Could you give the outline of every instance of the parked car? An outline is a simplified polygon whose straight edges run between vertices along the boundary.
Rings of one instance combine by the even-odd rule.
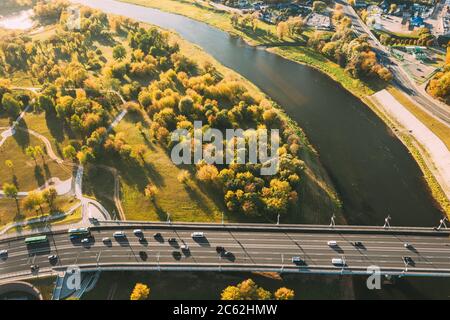
[[[57,256],[55,255],[49,255],[48,258],[49,261],[52,262],[57,260]]]
[[[81,240],[81,243],[83,244],[87,244],[91,241],[90,240],[89,238],[85,238]]]
[[[8,250],[4,249],[6,250],[0,250],[0,256],[6,256],[8,254]]]

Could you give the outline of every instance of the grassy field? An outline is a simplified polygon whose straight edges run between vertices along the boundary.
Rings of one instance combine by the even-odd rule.
[[[50,142],[55,153],[61,158],[63,158],[62,152],[63,148],[69,144],[70,138],[64,130],[61,122],[55,117],[46,118],[45,113],[27,113],[23,119],[21,123],[24,128],[30,129],[46,137]]]
[[[218,203],[214,201],[214,195],[208,193],[198,184],[193,180],[186,186],[178,181],[177,177],[182,169],[174,165],[166,151],[160,146],[149,141],[147,128],[143,128],[143,134],[140,133],[131,117],[127,116],[116,128],[117,133],[124,132],[126,142],[132,145],[145,145],[146,151],[143,157],[144,161],[142,166],[133,166],[117,161],[113,162],[119,170],[121,181],[121,200],[127,219],[132,220],[142,220],[163,221],[167,219],[167,212],[173,221],[220,221],[222,210]],[[144,189],[150,182],[159,188],[159,192],[154,202],[147,199],[144,194]]]
[[[46,203],[42,207],[42,214],[40,210],[37,212],[33,210],[31,211],[25,210],[23,206],[23,199],[18,199],[19,208],[20,212],[18,212],[16,202],[14,199],[0,199],[0,226],[4,226],[12,222],[20,222],[25,220],[39,217],[51,214],[50,209]],[[55,206],[56,210],[53,212],[65,212],[75,206],[75,205],[80,202],[72,197],[64,196],[58,196],[55,202]],[[63,219],[56,221],[51,224],[67,222],[66,219],[70,222],[74,222],[77,218],[81,218],[81,210],[79,213],[75,212],[71,215]]]
[[[117,217],[116,216],[117,210],[114,203],[114,177],[110,171],[100,167],[89,165],[84,168],[83,185],[83,194],[98,201],[107,209],[109,213],[113,214],[113,218]]]
[[[393,96],[417,118],[425,125],[437,136],[442,140],[450,151],[450,128],[424,111],[405,96],[397,89],[393,87],[389,87],[388,90]]]
[[[44,153],[43,157],[38,156],[35,162],[31,157],[27,156],[25,151],[28,146],[40,146],[44,150],[44,145],[41,140],[21,130],[17,130],[16,134],[6,140],[4,144],[0,147],[0,185],[6,182],[13,183],[18,187],[19,191],[31,191],[43,185],[52,177],[56,177],[62,180],[68,180],[72,175],[72,168],[58,164],[52,160]],[[15,166],[12,170],[6,167],[5,160],[11,160]]]

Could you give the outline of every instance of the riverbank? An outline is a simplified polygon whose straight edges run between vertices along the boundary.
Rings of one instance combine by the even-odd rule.
[[[381,107],[384,113],[394,124],[391,128],[394,132],[405,144],[411,152],[424,173],[432,194],[434,198],[438,201],[449,217],[450,215],[450,203],[448,199],[450,198],[450,153],[446,146],[439,137],[430,130],[419,120],[402,104],[397,99],[390,91],[382,90],[371,97],[372,101]]]
[[[274,26],[260,21],[257,26],[264,32],[257,33],[250,29],[236,29],[231,24],[229,13],[218,10],[204,2],[189,0],[167,0],[162,2],[155,0],[121,0],[119,1],[154,8],[163,11],[182,15],[187,17],[210,25],[230,34],[241,38],[248,44],[252,46],[267,46],[271,44],[279,43]],[[315,51],[307,47],[287,45],[270,47],[267,50],[289,60],[312,67],[330,77],[353,95],[360,99],[391,128],[393,121],[369,97],[381,90],[387,88],[387,84],[379,80],[374,80],[369,83],[349,76],[341,67]],[[404,135],[397,135],[413,156],[420,168],[433,197],[450,217],[448,199],[438,181],[442,180],[442,177],[435,177],[430,167],[430,161],[424,160],[429,156],[418,150],[423,149]],[[293,40],[288,39],[286,45]]]
[[[167,0],[163,1],[155,0],[119,0],[122,2],[134,4],[148,7],[171,13],[179,14],[197,21],[203,22],[242,39],[250,46],[257,46],[268,47],[268,51],[275,53],[285,58],[314,68],[326,74],[334,80],[338,82],[354,95],[360,98],[373,94],[387,85],[380,80],[372,80],[368,82],[353,78],[349,75],[337,64],[310,48],[303,46],[291,46],[298,40],[287,37],[280,44],[280,39],[277,37],[276,26],[259,21],[257,25],[258,27],[256,33],[252,28],[248,27],[235,28],[231,23],[230,17],[230,13],[219,10],[204,1],[186,0]],[[303,35],[311,34],[312,30],[306,30]]]

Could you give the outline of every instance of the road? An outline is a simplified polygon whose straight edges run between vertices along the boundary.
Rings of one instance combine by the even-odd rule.
[[[357,35],[365,34],[369,36],[369,43],[378,54],[382,63],[387,66],[388,66],[394,76],[394,82],[397,87],[423,108],[446,124],[450,126],[450,107],[444,104],[439,102],[428,96],[424,89],[416,85],[414,82],[406,73],[396,60],[391,57],[389,52],[386,49],[373,34],[369,28],[367,27],[347,1],[343,0],[337,0],[336,2],[342,5],[344,12],[352,21],[352,27]]]
[[[415,263],[407,268],[406,275],[441,275],[450,276],[450,233],[446,231],[434,232],[427,231],[421,234],[411,233],[391,234],[382,229],[376,232],[333,230],[324,227],[319,231],[278,226],[249,229],[244,226],[232,227],[217,225],[210,227],[190,225],[136,225],[93,228],[90,245],[83,245],[79,242],[72,242],[64,231],[49,235],[48,245],[26,248],[23,237],[0,241],[0,250],[8,249],[8,256],[0,261],[0,280],[7,280],[33,277],[30,270],[32,264],[39,265],[40,269],[34,276],[49,274],[52,269],[64,271],[65,267],[76,265],[87,270],[96,270],[99,266],[103,270],[124,270],[141,269],[153,270],[164,269],[193,270],[270,271],[328,273],[366,273],[367,267],[372,265],[379,266],[382,272],[392,274],[401,274],[405,272],[405,265],[401,257],[410,256]],[[191,237],[191,232],[203,230],[206,236],[205,241],[194,241]],[[127,236],[127,240],[120,242],[114,240],[113,231],[124,230]],[[343,258],[347,264],[345,268],[335,267],[331,264],[331,258]],[[139,242],[132,230],[138,227],[144,230],[145,242]],[[222,257],[216,253],[216,246],[222,246],[232,254],[229,258]],[[295,255],[304,259],[304,266],[295,266],[291,260]],[[58,262],[52,266],[47,259],[51,253],[59,257]],[[178,246],[182,244],[187,244],[190,248],[189,252],[183,252]],[[331,240],[338,241],[338,247],[332,248],[326,244]],[[109,246],[102,242],[103,237],[108,237],[112,240]],[[162,233],[162,239],[156,241],[153,236],[157,232]],[[176,238],[177,245],[168,244],[168,238]],[[361,241],[364,246],[356,247],[352,244],[356,241]],[[410,243],[412,248],[404,248],[404,242]]]

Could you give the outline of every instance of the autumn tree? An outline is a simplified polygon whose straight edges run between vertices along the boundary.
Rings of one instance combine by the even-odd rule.
[[[27,196],[24,198],[23,203],[24,208],[29,211],[36,210],[40,210],[41,214],[43,214],[43,210],[42,206],[45,200],[44,199],[41,192],[37,191],[30,191]]]
[[[77,153],[75,148],[71,145],[67,145],[69,146],[64,147],[62,152],[65,159],[68,159],[72,160],[76,157]]]
[[[277,37],[281,40],[283,40],[289,33],[289,27],[287,23],[288,22],[282,21],[280,22],[279,22],[276,29],[277,33]]]
[[[116,60],[123,60],[126,56],[126,50],[124,46],[119,44],[113,48],[113,58]]]
[[[276,300],[290,300],[294,299],[295,294],[293,290],[283,287],[275,291],[274,296]]]
[[[54,203],[57,197],[57,190],[53,187],[51,187],[46,189],[42,192],[42,196],[44,200],[48,205],[51,211],[55,210],[54,209]]]
[[[141,283],[137,283],[134,288],[130,296],[130,300],[147,300],[150,294],[150,288],[146,285]]]
[[[159,192],[158,188],[154,185],[152,184],[148,184],[145,189],[144,191],[145,195],[150,201],[154,202],[156,196]]]
[[[229,286],[223,290],[221,296],[221,300],[270,300],[272,296],[270,292],[259,286],[251,279],[248,279],[235,286]]]
[[[319,13],[323,12],[326,8],[327,6],[325,2],[321,1],[314,1],[312,7],[313,11]]]

